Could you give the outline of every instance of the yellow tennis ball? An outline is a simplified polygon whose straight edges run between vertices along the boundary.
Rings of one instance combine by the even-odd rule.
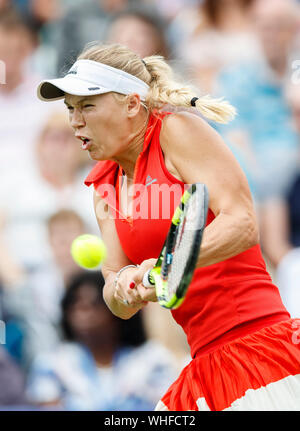
[[[105,260],[107,253],[106,247],[104,243],[100,238],[95,235],[87,234],[78,236],[72,243],[71,248],[71,254],[74,260],[77,264],[83,268],[88,269],[92,269],[97,267]]]

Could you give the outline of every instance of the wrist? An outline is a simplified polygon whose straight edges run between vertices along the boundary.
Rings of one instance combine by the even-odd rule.
[[[127,265],[120,269],[117,273],[115,277],[113,282],[115,287],[116,287],[120,276],[124,271],[130,268],[138,268],[139,266],[140,265],[129,264],[131,265]]]

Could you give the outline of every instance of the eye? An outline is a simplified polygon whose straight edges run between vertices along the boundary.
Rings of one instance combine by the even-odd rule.
[[[82,108],[87,108],[95,106],[91,104],[86,104],[82,106],[84,107]]]
[[[74,108],[71,106],[67,106],[67,110],[69,111],[73,111]]]

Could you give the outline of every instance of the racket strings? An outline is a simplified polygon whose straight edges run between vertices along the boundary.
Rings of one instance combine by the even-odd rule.
[[[168,282],[168,288],[170,296],[176,292],[185,275],[186,268],[191,255],[191,251],[193,247],[196,232],[199,227],[199,215],[202,210],[199,200],[196,193],[193,193],[185,205],[183,213],[182,213],[180,222],[178,226],[176,238],[173,250],[173,256],[172,263],[169,267]]]

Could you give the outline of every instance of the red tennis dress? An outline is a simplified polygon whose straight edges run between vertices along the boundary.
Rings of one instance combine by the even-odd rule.
[[[243,253],[219,263],[196,269],[184,302],[178,309],[172,311],[172,315],[185,332],[190,346],[192,359],[159,402],[156,409],[177,411],[198,410],[300,410],[300,319],[291,319],[281,300],[278,289],[273,283],[264,263],[259,243]],[[123,171],[119,165],[111,161],[98,162],[87,177],[85,183],[88,187],[91,183],[110,208],[110,215],[114,217],[117,231],[124,252],[133,263],[139,264],[146,259],[157,258],[169,228],[172,215],[184,190],[187,186],[170,174],[166,169],[159,139],[162,120],[167,113],[150,115],[142,152],[137,159],[134,176],[133,214],[131,218],[125,217],[119,207],[119,196]],[[209,210],[207,225],[215,218],[214,214]]]

